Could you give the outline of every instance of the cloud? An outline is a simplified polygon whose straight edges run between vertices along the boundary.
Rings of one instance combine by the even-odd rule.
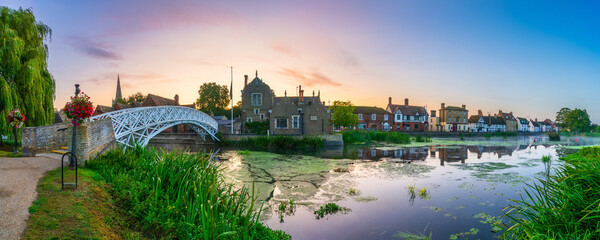
[[[149,72],[145,73],[137,74],[128,74],[130,73],[119,74],[115,72],[106,73],[99,76],[93,77],[83,82],[90,82],[98,85],[107,84],[116,84],[117,76],[119,76],[121,81],[121,88],[134,88],[141,85],[161,83],[169,82],[173,80],[163,75]]]
[[[306,73],[287,68],[283,68],[279,71],[274,71],[277,73],[282,75],[293,79],[307,86],[324,85],[332,86],[336,87],[343,85],[334,81],[328,77],[317,71],[313,71],[312,73]]]
[[[290,48],[286,46],[277,44],[274,44],[270,46],[270,47],[277,52],[287,55],[293,56],[295,57],[299,57],[297,53]]]
[[[122,59],[122,57],[108,49],[106,45],[102,43],[92,41],[82,37],[77,36],[73,36],[68,39],[68,43],[76,49],[93,58],[103,59],[110,60],[118,60]]]

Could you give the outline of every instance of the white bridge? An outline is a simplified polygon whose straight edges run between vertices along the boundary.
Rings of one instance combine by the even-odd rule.
[[[146,146],[151,138],[168,128],[181,124],[187,125],[204,139],[207,134],[214,139],[218,140],[215,135],[218,130],[218,123],[210,116],[202,112],[192,108],[176,106],[161,106],[157,107],[143,107],[131,108],[110,112],[88,118],[90,121],[94,121],[107,118],[111,118],[116,141],[124,145],[124,147],[133,147],[137,145]]]

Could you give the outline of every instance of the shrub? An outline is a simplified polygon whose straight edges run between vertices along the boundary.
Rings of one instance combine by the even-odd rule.
[[[256,122],[247,122],[245,123],[246,129],[246,133],[248,133],[260,135],[266,135],[267,132],[269,128],[269,121],[258,121]]]
[[[276,135],[278,136],[265,137],[267,136],[261,137],[247,138],[233,144],[234,146],[241,147],[254,150],[279,150],[283,151],[296,150],[318,150],[324,148],[324,139],[317,137],[306,137],[298,138],[290,136]]]

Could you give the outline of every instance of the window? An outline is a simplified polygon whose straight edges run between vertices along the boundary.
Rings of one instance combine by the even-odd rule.
[[[364,123],[362,123],[358,125],[358,129],[366,129],[366,124]]]
[[[299,115],[292,115],[292,121],[293,119],[292,123],[293,122],[292,128],[297,129],[299,128],[299,119],[300,121]]]
[[[362,114],[358,114],[358,120],[363,120],[363,118]]]
[[[371,116],[371,120],[376,120],[376,114],[372,114]]]
[[[260,115],[260,119],[263,120],[265,119],[265,116],[262,112]]]
[[[384,116],[384,121],[387,121],[388,120],[388,116],[386,113]]]
[[[371,152],[371,156],[374,157],[376,156],[376,149],[372,149]]]
[[[252,105],[255,106],[262,106],[262,93],[253,93],[251,94],[252,98]]]
[[[258,108],[254,108],[254,114],[257,115],[259,114],[260,110]]]
[[[252,117],[248,117],[247,120],[247,122],[251,123],[252,121]]]
[[[394,115],[396,116],[396,120],[399,121],[400,121],[402,116],[400,115]]]
[[[276,121],[276,128],[279,129],[287,129],[288,127],[287,128],[288,119],[286,118],[277,118]]]
[[[447,122],[451,122],[451,117],[448,117],[448,118]]]

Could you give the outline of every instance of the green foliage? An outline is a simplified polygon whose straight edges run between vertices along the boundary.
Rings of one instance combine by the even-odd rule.
[[[290,136],[277,135],[277,136],[248,138],[240,140],[239,142],[234,142],[233,145],[239,147],[254,150],[265,150],[282,151],[307,150],[318,150],[324,148],[324,141],[322,138],[314,137],[306,137],[298,138]]]
[[[414,142],[430,142],[432,141],[431,137],[427,136],[417,135],[414,140],[416,141]],[[461,140],[465,140],[462,138],[462,134],[461,136]]]
[[[31,9],[22,9],[14,10],[0,5],[0,120],[0,134],[12,134],[12,129],[6,120],[8,112],[13,109],[15,104],[22,110],[27,119],[25,127],[45,125],[52,123],[54,116],[54,109],[53,105],[55,86],[55,82],[47,68],[48,48],[45,41],[51,37],[51,29],[46,25],[36,20]]]
[[[146,98],[141,92],[136,92],[138,93],[133,94],[128,97],[127,98],[126,103],[129,104],[133,104],[135,102],[144,102]]]
[[[266,135],[267,131],[269,128],[269,121],[257,121],[253,122],[246,122],[245,125],[246,129],[246,133],[261,135]]]
[[[353,187],[352,186],[349,190],[349,195],[353,196],[355,195],[359,195],[360,193],[361,192],[357,189]]]
[[[226,115],[227,111],[224,109],[230,104],[230,99],[228,87],[225,85],[219,85],[213,82],[202,84],[198,92],[199,96],[195,103],[197,109],[208,114],[212,113],[216,116],[221,115]]]
[[[354,130],[342,131],[343,140],[345,144],[362,143],[369,143],[372,141],[386,142],[400,144],[410,144],[411,142],[410,136],[406,134],[397,132],[388,132],[374,131]]]
[[[332,215],[337,213],[340,212],[344,214],[351,211],[351,209],[344,207],[342,207],[334,203],[327,203],[325,206],[321,206],[318,210],[314,211],[314,213],[316,217],[316,219],[320,219],[324,218],[325,215]]]
[[[570,108],[564,107],[563,107],[555,114],[557,114],[556,116],[555,123],[558,124],[559,127],[563,128],[567,128],[567,126],[564,121],[565,121],[566,116],[571,110]]]
[[[560,134],[558,133],[549,133],[548,136],[549,136],[549,140],[552,141],[560,141]]]
[[[584,109],[579,109],[575,108],[575,109],[570,111],[565,115],[564,120],[564,125],[572,131],[570,132],[587,132],[591,131],[591,122],[588,114],[586,110]]]
[[[583,148],[577,153],[563,158],[566,163],[555,168],[555,174],[549,176],[547,180],[539,179],[539,183],[529,184],[520,200],[512,200],[515,204],[507,208],[507,215],[511,220],[513,225],[508,228],[504,235],[509,238],[546,239],[600,239],[600,227],[598,219],[600,218],[600,174],[600,146]]]
[[[359,124],[358,115],[353,113],[355,108],[353,104],[349,101],[334,101],[334,105],[330,106],[330,111],[331,115],[330,122],[334,127],[354,127]]]
[[[153,149],[149,150],[139,148],[123,152],[119,150],[109,152],[87,163],[87,167],[96,170],[112,187],[112,193],[118,200],[118,205],[137,219],[144,231],[154,233],[154,238],[186,239],[289,239],[288,235],[280,231],[273,231],[263,226],[258,221],[261,210],[254,205],[255,201],[252,191],[244,187],[239,190],[234,190],[232,185],[226,185],[223,181],[222,173],[214,161],[210,159],[205,155],[186,155],[180,152],[159,152]]]

